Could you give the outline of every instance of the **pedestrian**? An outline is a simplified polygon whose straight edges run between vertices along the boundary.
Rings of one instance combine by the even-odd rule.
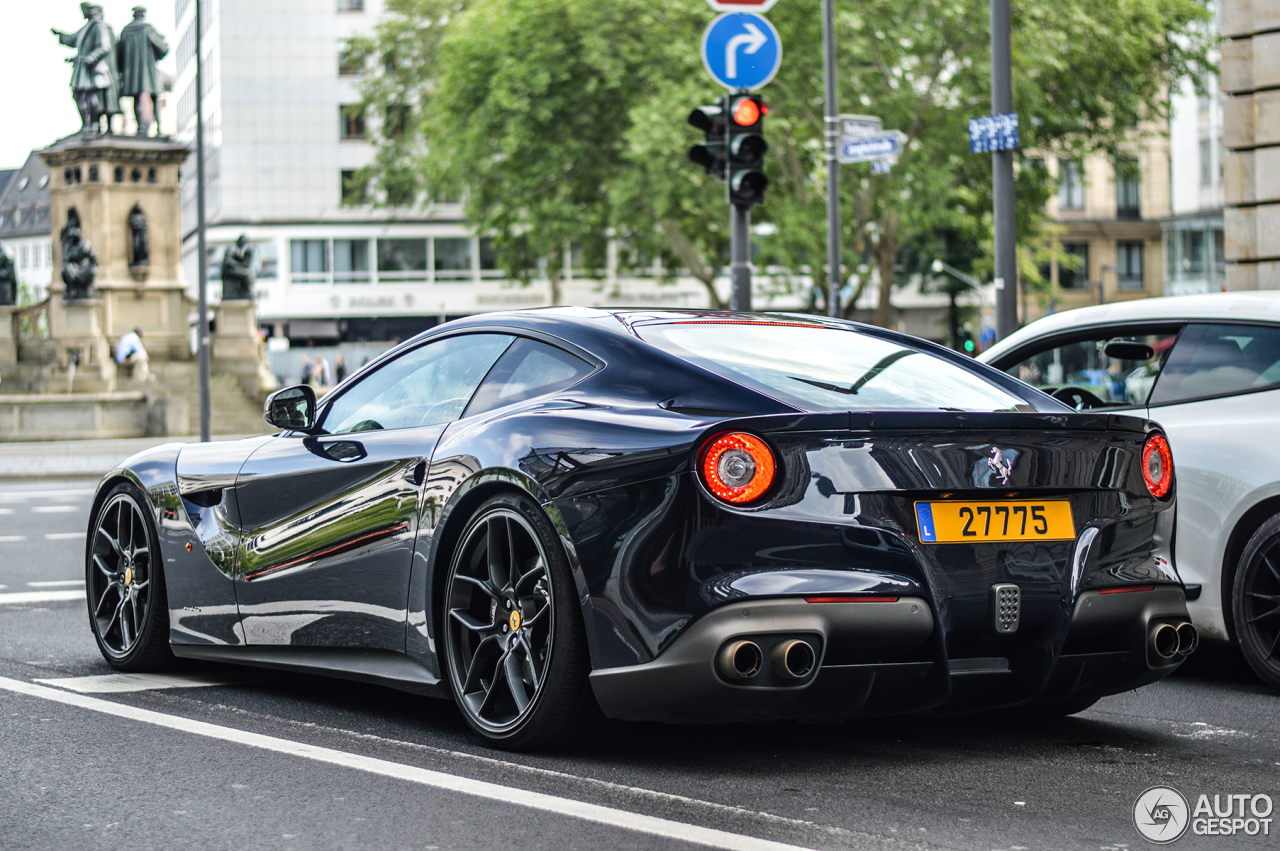
[[[319,355],[316,360],[314,369],[315,379],[316,383],[321,387],[329,387],[333,384],[331,368],[327,361],[323,355]]]
[[[132,331],[122,337],[116,349],[115,360],[118,365],[129,367],[131,376],[136,380],[145,381],[155,381],[155,375],[150,372],[148,362],[148,354],[141,340],[143,333],[140,328],[135,327]]]
[[[299,384],[308,385],[312,383],[314,376],[313,366],[308,356],[304,353],[301,357],[301,374],[299,380]]]
[[[334,372],[337,383],[341,383],[346,377],[347,373],[347,369],[344,358],[342,354],[338,354],[336,357]]]

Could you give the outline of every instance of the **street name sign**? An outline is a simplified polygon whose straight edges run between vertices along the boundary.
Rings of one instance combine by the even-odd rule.
[[[905,134],[900,131],[888,131],[867,136],[841,139],[838,151],[838,161],[842,163],[852,163],[899,157],[902,153],[906,138]]]
[[[702,42],[702,56],[705,66],[713,79],[730,90],[761,88],[774,78],[780,65],[782,49],[777,31],[767,20],[758,14],[743,12],[729,12],[716,18],[705,31]]]
[[[762,13],[767,12],[778,0],[708,0],[709,5],[716,11],[725,12],[737,12],[735,11]]]
[[[881,132],[883,127],[881,118],[873,116],[843,114],[839,116],[840,138],[856,138],[863,137]]]
[[[1019,145],[1018,136],[1018,117],[1016,112],[970,119],[969,124],[970,153],[984,153],[1016,149]]]

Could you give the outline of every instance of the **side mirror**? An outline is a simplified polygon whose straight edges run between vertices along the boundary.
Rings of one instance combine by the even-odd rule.
[[[272,426],[283,429],[299,431],[309,431],[314,427],[316,414],[316,396],[313,389],[306,385],[297,385],[278,390],[267,398],[265,405],[264,420]]]

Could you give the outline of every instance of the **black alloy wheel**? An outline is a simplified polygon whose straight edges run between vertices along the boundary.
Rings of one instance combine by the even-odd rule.
[[[471,727],[493,746],[511,749],[541,748],[556,744],[569,732],[589,701],[587,685],[588,664],[581,617],[570,572],[554,529],[539,505],[527,497],[513,495],[496,496],[482,505],[467,525],[454,552],[444,594],[444,636],[449,678],[455,699]]]
[[[93,521],[86,547],[86,587],[90,624],[99,648],[109,664],[120,670],[134,672],[163,670],[172,667],[175,661],[168,644],[169,621],[157,537],[144,495],[133,484],[120,484],[109,493]]]
[[[1280,690],[1280,515],[1276,515],[1263,524],[1250,539],[1237,566],[1232,598],[1235,629],[1240,647],[1251,668],[1271,688]]]

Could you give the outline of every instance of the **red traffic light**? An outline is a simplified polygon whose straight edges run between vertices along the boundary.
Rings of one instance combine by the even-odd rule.
[[[733,112],[733,119],[737,125],[747,127],[754,125],[768,112],[768,108],[763,102],[751,97],[744,97],[735,104]]]

